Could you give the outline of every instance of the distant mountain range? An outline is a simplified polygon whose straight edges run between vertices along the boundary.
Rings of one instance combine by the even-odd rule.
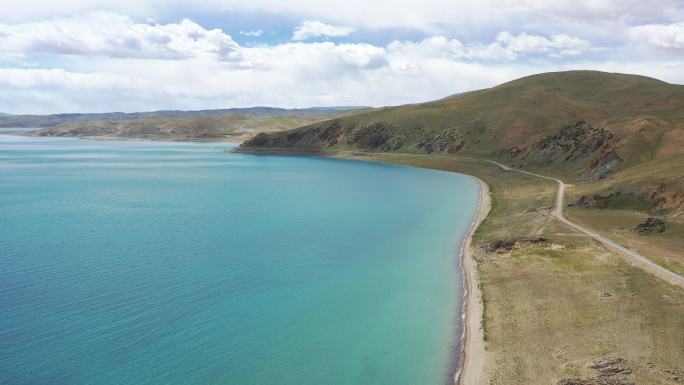
[[[250,118],[261,119],[286,116],[304,118],[328,117],[344,111],[363,109],[367,107],[340,106],[336,107],[319,107],[300,109],[288,109],[269,107],[236,108],[192,111],[169,110],[127,113],[120,112],[102,113],[69,113],[45,115],[13,115],[5,113],[0,113],[0,127],[9,127],[26,128],[30,127],[41,128],[48,128],[67,123],[78,123],[100,121],[123,120],[129,120],[145,118],[177,118],[200,117],[221,117],[239,115]]]

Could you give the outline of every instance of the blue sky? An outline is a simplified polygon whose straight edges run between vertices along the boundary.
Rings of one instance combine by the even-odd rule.
[[[393,0],[303,1],[255,0],[248,2],[228,0],[185,1],[173,0],[64,0],[60,2],[0,0],[3,12],[0,16],[0,113],[32,113],[130,111],[240,107],[260,105],[291,107],[346,105],[366,105],[379,106],[426,101],[469,90],[488,87],[529,74],[570,69],[588,69],[641,74],[680,84],[684,81],[684,0],[654,0],[647,2],[632,0],[483,0],[477,1]]]

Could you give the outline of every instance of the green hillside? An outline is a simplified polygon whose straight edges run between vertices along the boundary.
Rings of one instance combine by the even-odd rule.
[[[612,188],[625,191],[620,199],[615,199],[615,205],[638,208],[642,199],[661,209],[678,211],[683,209],[684,194],[679,190],[684,183],[684,87],[641,76],[590,71],[570,71],[534,75],[509,82],[492,88],[460,94],[431,102],[372,110],[346,117],[322,122],[279,133],[259,135],[243,144],[242,150],[285,148],[316,151],[320,149],[433,154],[458,154],[499,160],[518,167],[540,170],[576,182],[588,183],[597,189],[585,188],[585,192],[608,194]]]
[[[585,121],[596,127],[608,129],[621,138],[638,135],[654,147],[658,145],[659,134],[684,127],[684,86],[670,84],[647,77],[589,71],[572,71],[536,75],[520,79],[491,88],[457,95],[427,103],[377,109],[342,119],[338,119],[300,128],[291,132],[259,138],[246,143],[245,147],[275,146],[292,147],[329,147],[411,152],[455,152],[488,154],[526,144],[545,135],[558,133],[563,127],[575,125],[579,121]]]

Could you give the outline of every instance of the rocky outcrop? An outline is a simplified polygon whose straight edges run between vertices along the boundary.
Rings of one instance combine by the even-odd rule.
[[[634,385],[634,382],[626,377],[632,373],[632,369],[626,366],[626,361],[618,357],[606,357],[592,362],[588,367],[593,370],[595,374],[588,378],[570,378],[562,379],[556,383],[559,385]]]
[[[592,377],[594,378],[582,379],[564,379],[559,381],[557,385],[635,385],[635,382],[618,379],[614,378],[598,377]]]
[[[364,149],[386,151],[394,151],[400,149],[407,139],[407,134],[405,130],[386,122],[377,122],[370,125],[359,127],[351,131],[346,141],[347,143],[355,146],[360,149]]]
[[[289,147],[294,144],[295,146],[305,144],[305,145],[320,144],[330,147],[338,144],[343,133],[343,128],[339,121],[333,121],[326,124],[316,126],[311,131],[301,130],[295,130],[284,134],[285,138],[285,144],[281,143],[281,147]]]
[[[618,374],[631,374],[632,370],[624,366],[625,360],[621,358],[617,357],[607,357],[594,361],[589,368],[597,370],[599,375],[606,376],[612,376]]]
[[[398,150],[408,142],[408,134],[407,130],[387,122],[377,122],[367,125],[350,124],[343,126],[338,119],[310,126],[304,127],[283,133],[258,135],[242,144],[242,148],[317,148],[330,147],[343,144],[351,146],[361,150],[390,152]]]
[[[641,233],[663,233],[666,229],[665,222],[660,219],[652,217],[648,217],[648,218],[634,228],[635,231]]]
[[[584,121],[579,121],[573,125],[563,127],[557,133],[504,150],[499,153],[514,159],[528,163],[543,165],[554,163],[566,164],[571,163],[578,164],[583,170],[588,179],[601,179],[616,171],[618,165],[622,160],[616,151],[617,143],[614,134],[603,128],[596,128]]]
[[[615,172],[618,171],[618,164],[623,161],[617,153],[614,148],[608,148],[602,150],[597,156],[592,159],[585,173],[588,179],[596,181],[602,179]]]
[[[537,237],[535,238],[519,238],[501,239],[493,241],[484,245],[483,247],[485,251],[490,252],[504,253],[512,250],[517,247],[521,247],[546,242],[547,239],[543,237]]]
[[[589,195],[583,195],[576,201],[569,205],[587,208],[611,208],[636,210],[658,215],[680,212],[684,209],[684,178],[680,177],[670,178],[650,178],[633,182],[616,184],[602,193],[596,193]]]
[[[334,120],[326,122],[281,133],[272,133],[268,134],[262,133],[247,141],[240,146],[243,148],[297,148],[330,147],[339,144],[345,132],[349,132],[349,129],[344,129],[338,120]]]
[[[575,202],[568,205],[570,206],[577,206],[585,208],[609,208],[613,202],[620,198],[622,193],[619,191],[605,195],[601,195],[597,193],[590,195],[583,195]]]
[[[429,153],[441,152],[454,153],[459,151],[464,147],[465,142],[458,129],[452,128],[439,132],[433,133],[423,137],[423,138],[416,146],[417,148]]]

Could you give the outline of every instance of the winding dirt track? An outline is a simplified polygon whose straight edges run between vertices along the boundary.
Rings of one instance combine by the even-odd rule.
[[[565,184],[559,179],[521,170],[511,168],[497,162],[489,160],[490,162],[496,164],[503,170],[523,173],[557,182],[559,186],[556,196],[555,204],[552,215],[560,221],[578,231],[583,233],[600,242],[609,248],[614,250],[627,257],[630,262],[648,272],[674,285],[684,288],[684,276],[671,271],[655,263],[646,257],[615,242],[589,229],[567,219],[564,215],[563,210],[564,204]]]

